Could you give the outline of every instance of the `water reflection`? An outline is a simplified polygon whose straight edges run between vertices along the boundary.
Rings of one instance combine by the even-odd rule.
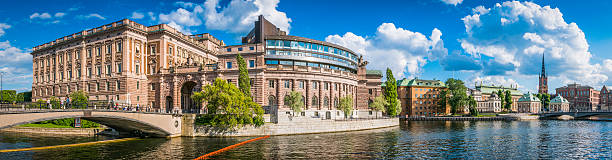
[[[433,121],[405,122],[398,127],[355,132],[285,136],[276,136],[251,143],[217,155],[211,158],[226,159],[390,159],[556,159],[575,158],[610,159],[611,152],[612,132],[609,122],[585,121],[554,121],[489,121],[485,122],[469,121],[454,122],[448,121]],[[254,137],[224,138],[207,138],[203,137],[185,138],[160,138],[68,148],[28,152],[0,153],[0,159],[47,159],[51,157],[58,159],[191,159]],[[102,137],[48,137],[21,135],[15,135],[0,133],[0,148],[21,148],[33,146],[42,146],[73,143],[100,140]]]

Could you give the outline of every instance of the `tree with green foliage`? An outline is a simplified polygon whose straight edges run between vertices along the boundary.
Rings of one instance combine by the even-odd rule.
[[[239,76],[238,83],[240,91],[244,93],[246,96],[251,97],[250,89],[251,89],[250,79],[249,76],[246,62],[240,54],[238,54],[236,58],[238,64],[239,70]]]
[[[497,95],[500,99],[501,105],[503,110],[504,107],[505,109],[505,93],[504,91],[500,89],[501,90],[498,90],[496,94],[497,94]]]
[[[202,87],[202,91],[194,93],[191,98],[198,102],[206,102],[207,114],[198,116],[196,120],[196,124],[206,124],[208,125],[225,127],[231,129],[245,125],[251,125],[260,126],[264,124],[263,115],[264,112],[261,106],[255,102],[248,96],[247,96],[234,85],[222,79],[218,78],[212,83]]]
[[[338,104],[337,109],[342,110],[344,114],[344,117],[345,119],[350,116],[348,115],[352,116],[353,106],[353,99],[351,95],[348,95],[346,96],[340,98],[339,106]]]
[[[81,90],[77,90],[79,91],[72,92],[69,96],[72,107],[87,107],[88,100],[88,96],[87,93]]]
[[[372,102],[372,103],[369,104],[369,108],[373,110],[378,112],[382,111],[383,113],[386,112],[386,108],[385,106],[389,105],[389,104],[382,95],[381,96],[377,96]],[[378,114],[376,112],[376,119]]]
[[[477,103],[475,99],[471,96],[469,96],[468,99],[468,103],[470,114],[469,112],[470,116],[478,116],[479,114],[479,113],[476,107],[477,107]]]
[[[24,99],[23,102],[31,102],[32,100],[32,92],[30,91],[26,92],[22,92],[23,94]]]
[[[443,110],[446,110],[448,98],[448,91],[444,89],[442,89],[439,93],[438,99],[437,97],[438,103],[436,104],[441,107],[445,109]]]
[[[51,96],[49,100],[53,109],[59,109],[61,108],[61,104],[60,100],[56,97],[55,96]]]
[[[75,123],[75,119],[73,118],[63,118],[65,119],[48,120],[46,121],[36,122],[36,124],[52,124],[60,126],[65,126],[74,127]],[[87,120],[81,119],[81,128],[96,128],[100,127],[100,124],[98,123]]]
[[[0,103],[10,103],[15,102],[16,98],[16,91],[14,90],[2,90],[1,95],[2,93],[2,99],[0,99]]]
[[[510,90],[507,90],[506,89],[504,98],[505,104],[504,108],[509,112],[511,111],[511,107],[513,103],[512,99],[512,95]]]
[[[543,110],[547,111],[549,110],[549,106],[551,98],[551,95],[546,93],[539,93],[535,95],[537,96],[535,97],[538,97],[540,99],[542,108]]]
[[[386,107],[387,115],[391,117],[394,117],[400,114],[399,113],[396,107],[399,101],[398,100],[397,86],[396,81],[391,70],[392,69],[387,68],[386,75],[387,80],[385,83],[384,91],[383,94],[388,104]]]
[[[445,82],[451,95],[450,100],[449,98],[449,103],[451,106],[451,112],[454,114],[458,112],[457,109],[461,106],[466,106],[468,102],[468,97],[466,93],[467,89],[465,86],[463,81],[456,79],[450,78]]]
[[[295,113],[299,113],[302,112],[302,108],[304,108],[305,104],[303,97],[301,93],[296,91],[292,91],[284,97],[284,104],[288,106],[289,106],[290,109],[293,110],[293,116],[295,116]]]
[[[24,93],[22,92],[23,93],[18,93],[16,96],[16,97],[15,101],[18,102],[24,102],[25,100]]]

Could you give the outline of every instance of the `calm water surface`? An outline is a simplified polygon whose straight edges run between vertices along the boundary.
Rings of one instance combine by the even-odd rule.
[[[592,121],[506,121],[456,122],[445,121],[423,122],[407,122],[399,127],[356,132],[287,136],[277,136],[247,144],[212,157],[218,159],[452,159],[612,159],[612,122]],[[153,138],[124,142],[26,152],[0,153],[0,159],[192,159],[205,154],[254,137],[228,138],[198,138]],[[45,146],[103,140],[110,137],[57,137],[12,133],[0,133],[0,149],[24,148],[36,146]]]

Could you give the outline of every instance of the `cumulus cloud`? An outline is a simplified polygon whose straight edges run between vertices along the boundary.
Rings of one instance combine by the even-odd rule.
[[[216,30],[222,30],[234,33],[247,33],[253,26],[253,22],[256,21],[258,16],[261,15],[281,29],[289,32],[291,19],[283,12],[278,11],[277,8],[279,0],[256,0],[250,1],[234,0],[230,1],[224,8],[220,5],[218,0],[209,0],[201,4],[197,4],[185,2],[178,2],[174,4],[181,7],[183,7],[166,14],[163,13],[159,14],[159,22],[162,23],[172,24],[178,28],[182,28],[183,33],[192,30],[191,27],[199,26],[203,24],[205,25],[207,29]]]
[[[463,0],[440,0],[443,2],[450,5],[455,5],[456,6],[458,4],[462,3]]]
[[[3,82],[4,82],[5,89],[10,89],[29,88],[32,82],[32,57],[28,52],[21,49],[15,47],[11,45],[9,41],[0,42],[0,59],[2,59],[2,63],[0,63],[0,72],[4,72]]]
[[[441,38],[442,32],[436,28],[433,29],[431,35],[428,37],[421,33],[412,31],[397,27],[392,23],[383,23],[378,27],[375,35],[371,37],[366,37],[355,35],[354,33],[348,32],[343,35],[330,35],[326,37],[326,41],[344,46],[354,51],[363,55],[365,60],[371,61],[377,63],[369,63],[369,68],[384,70],[388,67],[399,77],[411,77],[422,72],[422,68],[428,61],[438,59],[434,57],[442,56],[447,54],[447,49],[443,47],[443,42]]]
[[[462,54],[461,53],[460,51],[457,51],[452,54],[450,54],[443,57],[445,58],[440,59],[440,63],[444,70],[447,71],[469,71],[480,70],[482,69],[482,65],[480,61],[470,56]]]
[[[559,9],[548,6],[543,7],[532,2],[510,1],[496,4],[491,9],[480,6],[473,9],[473,14],[462,18],[466,29],[467,37],[460,39],[461,47],[468,53],[475,57],[483,56],[493,58],[490,62],[484,65],[484,73],[488,75],[506,75],[514,73],[525,75],[539,75],[542,55],[546,57],[546,67],[550,76],[557,76],[565,82],[576,81],[583,84],[596,85],[606,81],[608,76],[601,72],[602,65],[589,62],[592,56],[584,33],[576,23],[568,23],[563,19],[563,15]]]
[[[0,23],[0,37],[4,35],[5,33],[5,31],[3,30],[11,28],[11,26],[5,23]]]
[[[59,12],[54,15],[56,17],[62,17],[66,15],[66,14],[62,12]]]
[[[107,19],[99,14],[95,13],[90,13],[92,14],[85,15],[81,15],[77,16],[77,18],[82,19],[87,19],[96,18],[102,20],[103,20]]]
[[[44,19],[48,19],[53,17],[48,13],[44,12],[46,13],[32,13],[34,14],[30,15],[30,19],[37,19],[35,18]]]
[[[150,17],[152,21],[155,21],[156,19],[156,17],[154,13],[153,12],[149,12],[147,13],[149,17]]]
[[[132,14],[131,18],[134,19],[140,19],[144,18],[145,15],[143,13],[137,12],[132,12]]]

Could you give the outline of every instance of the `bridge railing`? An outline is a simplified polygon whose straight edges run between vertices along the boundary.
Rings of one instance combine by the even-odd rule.
[[[0,112],[5,111],[15,112],[16,111],[62,111],[85,110],[103,110],[107,111],[128,112],[158,113],[169,114],[181,114],[181,111],[166,111],[162,109],[158,108],[153,108],[149,106],[143,106],[132,104],[105,103],[94,102],[88,103],[80,103],[58,104],[45,103],[29,102],[25,102],[27,103],[1,104],[0,105]]]

